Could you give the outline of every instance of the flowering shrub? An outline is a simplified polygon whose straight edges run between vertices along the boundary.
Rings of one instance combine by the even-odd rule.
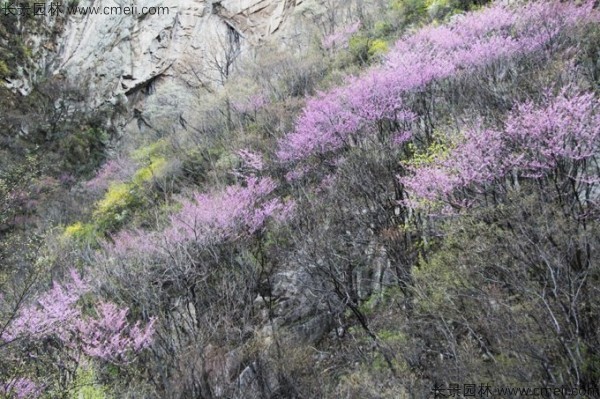
[[[125,320],[129,309],[119,308],[114,304],[103,302],[96,304],[93,315],[86,315],[82,310],[80,304],[82,297],[90,291],[90,285],[75,272],[71,271],[71,281],[64,284],[54,283],[52,288],[38,297],[35,303],[23,308],[9,324],[0,337],[6,344],[20,340],[36,343],[52,338],[73,354],[84,353],[91,357],[117,364],[123,364],[131,360],[131,355],[151,345],[154,320],[150,321],[144,328],[138,322],[132,326]]]
[[[361,22],[357,20],[357,22],[341,28],[337,30],[331,34],[323,38],[322,45],[324,49],[332,49],[337,48],[344,47],[348,46],[348,42],[351,36],[359,30],[361,26]]]
[[[3,398],[12,399],[12,398],[19,399],[29,399],[38,398],[42,394],[43,390],[42,386],[26,378],[17,378],[5,383],[0,382],[0,394]]]
[[[83,240],[88,239],[92,239],[95,234],[94,225],[87,223],[76,222],[76,223],[70,225],[66,227],[63,236],[69,238],[79,239]]]
[[[237,153],[241,159],[245,167],[258,172],[262,171],[264,167],[264,162],[261,155],[246,149],[240,149]]]
[[[448,155],[434,157],[431,161],[409,167],[412,173],[408,176],[400,178],[407,190],[417,202],[412,204],[442,200],[451,203],[458,204],[455,194],[458,189],[478,186],[502,179],[508,174],[514,172],[522,178],[539,178],[551,173],[562,175],[577,182],[587,184],[596,182],[597,178],[583,167],[583,162],[595,157],[600,145],[600,112],[598,112],[598,99],[591,93],[568,95],[565,89],[557,96],[546,95],[540,105],[530,101],[519,105],[508,117],[502,129],[492,129],[476,128],[467,131]]]
[[[296,125],[295,131],[287,135],[281,144],[278,154],[279,159],[285,161],[296,161],[308,158],[312,155],[323,154],[341,149],[342,147],[350,145],[355,135],[370,126],[376,121],[386,118],[398,123],[411,121],[415,117],[413,113],[403,108],[401,98],[393,93],[395,87],[384,84],[383,75],[373,74],[362,78],[351,79],[348,86],[331,90],[309,100]]]
[[[191,199],[182,199],[180,203],[181,209],[170,217],[170,225],[162,231],[152,233],[139,230],[121,232],[114,237],[111,243],[104,243],[104,247],[110,256],[121,258],[129,258],[133,256],[143,258],[157,253],[160,248],[170,248],[174,245],[193,243],[203,245],[237,239],[262,231],[270,217],[278,222],[289,218],[294,208],[294,201],[284,201],[272,195],[278,186],[271,178],[246,177],[245,184],[229,186],[226,190],[209,193],[195,193]]]
[[[581,23],[597,22],[600,18],[591,1],[579,6],[566,2],[542,1],[532,2],[518,8],[498,4],[480,11],[458,17],[448,24],[435,27],[429,26],[397,42],[382,66],[373,69],[361,76],[348,79],[345,85],[317,95],[309,100],[293,131],[281,140],[278,154],[279,160],[286,162],[302,161],[312,156],[339,150],[358,137],[372,134],[375,130],[375,123],[386,119],[401,127],[413,120],[414,114],[404,106],[403,98],[411,92],[422,89],[433,81],[446,78],[499,60],[533,52],[551,46],[555,39],[569,28]]]
[[[150,181],[154,178],[160,175],[164,170],[167,164],[167,160],[162,157],[154,157],[148,165],[143,167],[136,171],[132,179],[134,183],[140,185],[146,182]]]
[[[228,187],[225,191],[210,194],[198,193],[194,195],[193,200],[182,201],[183,209],[171,218],[171,227],[165,232],[168,240],[176,242],[193,240],[199,242],[204,242],[216,239],[236,238],[241,235],[254,233],[261,230],[270,216],[279,219],[287,217],[294,206],[290,203],[285,203],[278,198],[269,198],[277,186],[271,178],[248,177],[245,186],[236,185]]]
[[[112,303],[100,301],[91,307],[84,307],[82,301],[91,289],[88,282],[83,279],[72,269],[70,280],[62,284],[55,282],[50,290],[39,295],[33,303],[22,307],[7,324],[0,336],[0,346],[29,352],[29,356],[18,356],[23,359],[33,357],[34,362],[39,362],[38,357],[32,347],[43,346],[46,355],[53,351],[58,354],[57,359],[50,362],[59,361],[62,368],[67,360],[77,364],[83,360],[82,355],[116,365],[124,365],[132,361],[137,353],[150,346],[154,332],[154,318],[143,327],[139,321],[132,325],[127,320],[128,309],[119,307]],[[6,382],[0,382],[0,394],[9,398],[36,398],[44,392],[44,387],[26,378],[15,377]]]
[[[93,214],[98,226],[105,230],[110,230],[119,224],[126,216],[129,211],[138,201],[135,191],[136,187],[132,184],[120,183],[118,184],[111,184],[103,199],[98,202]]]

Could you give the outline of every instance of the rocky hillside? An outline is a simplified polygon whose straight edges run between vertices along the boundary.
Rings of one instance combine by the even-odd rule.
[[[115,3],[107,0],[80,1],[45,16],[7,13],[0,18],[0,287],[0,398],[290,398],[567,397],[600,397],[599,325],[600,231],[598,200],[600,133],[600,11],[594,2],[431,0],[242,0]],[[4,10],[31,6],[23,1]]]

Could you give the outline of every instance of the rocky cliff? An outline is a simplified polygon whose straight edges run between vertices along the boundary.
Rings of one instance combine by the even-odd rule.
[[[108,0],[90,0],[78,4],[79,8],[91,7],[108,12],[112,15],[71,15],[58,42],[58,54],[51,66],[54,74],[63,74],[76,85],[84,85],[90,90],[92,105],[127,103],[133,117],[121,127],[124,133],[146,127],[171,130],[173,126],[181,127],[182,121],[193,124],[195,120],[195,106],[199,90],[217,88],[226,80],[236,62],[262,44],[275,41],[281,46],[298,39],[294,32],[298,15],[307,12],[320,12],[317,0],[226,0],[222,1],[188,0],[165,1],[158,3],[154,0],[137,0],[132,3]],[[138,11],[138,15],[125,15],[123,7],[131,7]],[[141,12],[148,7],[156,7],[155,14]]]

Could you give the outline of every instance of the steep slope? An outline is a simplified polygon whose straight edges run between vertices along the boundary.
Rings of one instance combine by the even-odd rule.
[[[66,203],[63,217],[49,218],[40,249],[20,249],[10,262],[18,273],[0,275],[0,288],[9,287],[0,308],[0,395],[17,396],[37,389],[42,397],[205,398],[420,398],[478,390],[480,396],[516,396],[534,391],[569,392],[595,397],[600,386],[598,322],[600,265],[599,200],[600,103],[599,98],[600,11],[592,0],[576,4],[554,0],[511,3],[457,0],[394,0],[366,14],[360,0],[345,14],[342,0],[227,2],[174,3],[166,15],[75,16],[67,25],[52,70],[57,82],[90,87],[72,102],[48,94],[47,107],[39,111],[53,124],[44,141],[87,169],[47,182],[17,168],[0,188],[0,219],[8,208],[18,215],[36,207],[26,189],[43,194],[51,183],[81,200],[77,205]],[[89,109],[101,122],[79,118]],[[98,0],[93,7],[109,7],[114,4]],[[107,162],[88,160],[99,153]],[[313,30],[300,24],[312,18]]]

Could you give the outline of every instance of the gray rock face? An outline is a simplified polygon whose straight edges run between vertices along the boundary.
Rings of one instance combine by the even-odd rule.
[[[138,133],[144,126],[158,130],[171,130],[185,121],[190,124],[199,123],[195,118],[199,91],[208,86],[219,86],[230,71],[232,61],[252,52],[253,48],[276,37],[281,43],[285,42],[287,24],[297,7],[312,2],[305,0],[136,0],[82,0],[79,7],[95,7],[102,12],[109,12],[113,15],[75,15],[70,17],[59,43],[58,55],[51,68],[54,74],[62,74],[76,84],[88,86],[92,108],[104,104],[128,103],[130,112],[135,111],[135,120],[131,119],[129,125],[122,126],[123,134]],[[140,14],[149,7],[156,7],[156,14]],[[139,15],[131,15],[133,9]]]

